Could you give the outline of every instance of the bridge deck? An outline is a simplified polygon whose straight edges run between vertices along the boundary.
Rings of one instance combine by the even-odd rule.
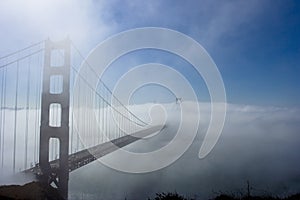
[[[154,133],[159,131],[164,128],[164,126],[158,125],[157,126],[153,126],[147,129],[139,131],[133,134],[124,136],[95,146],[89,148],[69,155],[68,163],[69,165],[69,172],[71,172],[92,162],[95,160],[115,151],[120,148],[130,144],[144,137],[146,137]],[[33,173],[38,175],[41,173],[39,168],[39,164],[34,167],[24,171],[26,173]],[[51,160],[50,164],[52,168],[59,168],[59,160],[57,159],[52,161]]]

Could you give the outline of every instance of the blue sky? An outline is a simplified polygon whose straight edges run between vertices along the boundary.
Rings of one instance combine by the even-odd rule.
[[[139,176],[116,172],[106,167],[100,166],[96,163],[71,176],[70,184],[71,192],[80,194],[89,193],[110,196],[102,199],[116,199],[115,196],[135,195],[138,188],[146,199],[149,192],[170,191],[178,191],[187,194],[197,194],[201,189],[203,194],[210,195],[212,191],[235,191],[245,185],[245,180],[250,180],[255,187],[262,189],[269,188],[270,193],[286,195],[290,193],[299,192],[299,153],[300,89],[300,1],[284,0],[225,0],[221,1],[201,0],[153,0],[149,1],[135,0],[43,0],[0,0],[0,57],[16,50],[45,39],[60,40],[69,36],[86,57],[100,42],[114,34],[134,28],[147,27],[163,27],[182,32],[200,43],[212,57],[219,69],[223,78],[229,103],[225,126],[218,144],[206,160],[199,160],[197,155],[210,118],[209,103],[202,104],[201,123],[196,140],[188,151],[180,160],[164,170]],[[151,49],[126,54],[113,63],[102,79],[112,88],[121,76],[135,66],[151,62],[155,62],[171,66],[183,75],[192,85],[200,101],[209,101],[209,95],[203,80],[191,65],[181,58],[170,53]],[[138,89],[133,96],[132,103],[156,102],[170,102],[175,100],[171,90],[154,85]],[[6,94],[6,105],[13,106],[15,102],[15,91],[16,81],[12,75],[15,69],[12,68],[8,77],[10,85]],[[153,138],[154,147],[165,145],[169,135]],[[36,71],[31,77],[32,94],[41,86],[35,84],[40,71]],[[25,96],[26,77],[19,79],[19,91]],[[15,120],[7,120],[5,131],[11,131]],[[22,121],[18,120],[18,131],[23,134]],[[177,121],[169,114],[171,125],[177,126]],[[191,118],[200,114],[195,110],[190,109]],[[137,150],[147,147],[144,142],[139,146],[132,146]],[[27,59],[20,73],[26,75]],[[168,126],[169,133],[176,133],[176,127]],[[37,112],[31,112],[32,119],[38,119]],[[17,112],[7,112],[12,116],[5,119],[12,119]],[[112,193],[111,188],[120,188],[117,193]],[[25,106],[25,98],[22,103],[19,98],[19,106]],[[177,105],[171,104],[170,110],[174,111]],[[38,99],[33,94],[33,105]],[[37,60],[32,69],[39,64]],[[186,133],[193,132],[187,129]],[[24,115],[19,114],[19,119]],[[12,144],[5,147],[11,148]]]
[[[11,1],[5,0],[0,3],[0,22],[1,26],[0,39],[1,45],[0,56],[48,37],[55,39],[59,39],[69,36],[85,55],[99,43],[109,36],[116,33],[133,28],[151,26],[170,28],[184,33],[198,41],[209,53],[217,65],[222,75],[227,93],[228,102],[242,104],[285,106],[299,106],[300,98],[300,43],[299,39],[300,31],[300,3],[296,1],[261,1],[257,0],[249,1],[222,1],[218,2],[208,1],[143,1],[131,0],[123,1],[119,0],[105,1],[46,1],[42,3],[36,0],[22,1]],[[136,63],[150,62],[149,58],[170,64],[179,65],[174,67],[186,76],[197,92],[199,99],[205,101],[209,100],[204,83],[191,67],[180,68],[180,58],[176,60],[172,55],[160,54],[146,51],[135,54],[132,58],[127,59],[127,65],[131,65],[129,60],[134,58]],[[115,67],[114,73],[120,73],[123,71]],[[156,101],[150,97],[149,101]]]
[[[110,13],[107,18],[121,24],[122,29],[146,26],[161,26],[173,29],[178,30],[191,36],[204,46],[216,63],[223,76],[229,102],[245,104],[292,105],[299,105],[300,92],[300,51],[299,53],[300,42],[299,38],[300,32],[300,22],[299,3],[295,1],[225,1],[221,2],[199,1],[189,1],[180,3],[172,1],[166,1],[160,2],[156,1],[145,11],[143,4],[126,5],[116,1],[111,7],[116,8]]]

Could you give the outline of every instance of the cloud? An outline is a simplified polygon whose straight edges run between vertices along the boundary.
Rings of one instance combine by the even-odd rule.
[[[61,0],[48,0],[44,1],[32,0],[27,1],[23,0],[19,1],[15,0],[5,0],[0,2],[0,21],[1,27],[0,40],[3,48],[0,50],[4,52],[11,51],[21,47],[21,45],[27,45],[31,42],[36,42],[48,38],[48,37],[54,40],[60,40],[69,36],[75,43],[83,47],[90,47],[96,37],[98,42],[105,37],[114,29],[113,23],[107,24],[100,18],[103,6],[103,3],[94,4],[92,0],[83,1]]]
[[[235,37],[240,34],[243,27],[247,27],[252,26],[255,19],[263,13],[264,9],[267,5],[267,2],[257,1],[245,2],[241,1],[239,2],[226,2],[220,3],[223,5],[216,5],[216,3],[211,3],[209,7],[213,13],[210,13],[211,18],[205,26],[205,30],[202,35],[203,39],[200,40],[204,42],[207,47],[214,47],[219,46],[222,39],[230,37]],[[194,28],[199,28],[199,25]]]
[[[241,28],[245,29],[251,27],[256,23],[259,16],[264,13],[265,9],[272,7],[268,1],[264,2],[256,0],[249,2],[232,2],[228,1],[224,2],[214,2],[205,0],[197,1],[192,1],[181,3],[170,1],[161,1],[141,2],[137,0],[127,1],[114,0],[107,4],[106,3],[105,18],[116,24],[118,30],[122,30],[130,28],[149,26],[160,26],[177,30],[189,35],[202,43],[207,48],[215,48],[222,45],[221,40],[225,37],[235,37],[241,32]]]

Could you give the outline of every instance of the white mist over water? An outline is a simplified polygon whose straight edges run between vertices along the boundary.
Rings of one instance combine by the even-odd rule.
[[[69,191],[70,199],[81,199],[83,195],[85,199],[126,199],[146,199],[152,196],[157,192],[178,192],[192,197],[196,195],[205,199],[212,196],[217,192],[236,192],[246,188],[246,181],[249,180],[255,194],[264,194],[285,195],[300,192],[300,159],[299,155],[300,145],[299,131],[300,127],[300,108],[266,107],[229,104],[225,126],[219,141],[211,153],[205,158],[201,160],[197,156],[208,126],[210,115],[210,103],[200,103],[200,125],[197,136],[194,142],[184,155],[173,164],[161,170],[143,174],[131,174],[115,171],[98,162],[94,162],[75,171],[70,174]],[[137,105],[130,105],[129,109],[148,122],[151,116],[153,120],[161,117],[161,121],[166,117],[166,128],[161,132],[149,138],[138,141],[126,147],[126,150],[139,153],[157,150],[169,143],[176,133],[180,118],[180,106],[174,103],[169,104],[163,104],[163,110],[153,104]],[[6,152],[7,166],[0,171],[0,184],[21,184],[31,181],[34,177],[10,176],[12,170],[8,165],[11,165],[12,146],[8,141],[5,146]],[[12,137],[11,131],[14,126],[9,116],[5,125],[7,130],[6,136]],[[22,167],[23,165],[24,146],[21,146],[17,157],[21,158],[17,164]],[[18,134],[23,134],[24,126],[20,121]],[[30,110],[29,119],[35,119],[35,110]],[[189,117],[199,115],[192,110],[188,110]],[[29,138],[33,138],[34,127],[29,126],[30,133]],[[19,110],[18,117],[25,116],[25,110]],[[105,159],[116,159],[113,152]],[[117,159],[121,162],[126,162],[126,158]],[[23,141],[24,137],[18,137],[19,142]],[[13,111],[7,111],[8,115],[13,115]],[[30,144],[28,152],[33,152]],[[149,164],[156,161],[149,159]],[[186,104],[191,104],[194,102],[182,102]],[[149,113],[151,107],[155,108]],[[186,134],[190,134],[187,129]],[[33,157],[28,154],[29,158]]]
[[[300,139],[299,135],[300,125],[300,110],[296,108],[266,107],[228,104],[227,119],[221,137],[212,152],[206,158],[199,160],[198,155],[210,117],[210,103],[200,103],[200,125],[197,136],[194,142],[184,155],[173,164],[161,170],[154,172],[142,174],[131,174],[115,171],[98,162],[90,164],[70,174],[70,199],[79,199],[83,196],[87,199],[130,199],[146,199],[152,196],[157,192],[177,192],[192,197],[196,195],[205,199],[213,196],[217,192],[246,192],[246,181],[249,180],[252,187],[252,194],[265,194],[284,195],[299,192],[300,188],[300,159],[298,155],[300,148]],[[147,152],[156,150],[167,144],[175,136],[178,126],[180,108],[175,104],[164,105],[167,115],[167,127],[160,133],[150,138],[141,140],[124,148],[133,152]],[[152,106],[151,104],[131,106],[130,109],[139,116]],[[188,110],[190,118],[197,115],[194,110]],[[110,153],[105,159],[114,159],[114,153]],[[159,113],[154,112],[151,117],[160,117]],[[117,159],[121,162],[126,162],[126,158]],[[194,102],[182,102],[191,105]],[[156,161],[149,159],[149,164]],[[190,134],[187,129],[185,134]]]

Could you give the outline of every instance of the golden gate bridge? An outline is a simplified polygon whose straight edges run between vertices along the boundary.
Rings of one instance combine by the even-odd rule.
[[[164,126],[152,126],[135,114],[117,98],[106,84],[93,72],[95,66],[90,66],[82,54],[72,41],[68,39],[54,43],[50,39],[41,41],[9,54],[0,57],[0,165],[2,171],[11,171],[15,173],[31,173],[37,176],[39,181],[51,187],[57,188],[63,199],[68,199],[68,187],[69,173],[91,162],[120,148],[162,129]],[[99,79],[97,88],[92,87],[87,78],[80,73],[80,67],[83,63],[87,65],[91,75],[95,74],[94,78]],[[92,117],[97,118],[97,124],[93,123]],[[78,91],[74,92],[75,84],[78,84]]]

